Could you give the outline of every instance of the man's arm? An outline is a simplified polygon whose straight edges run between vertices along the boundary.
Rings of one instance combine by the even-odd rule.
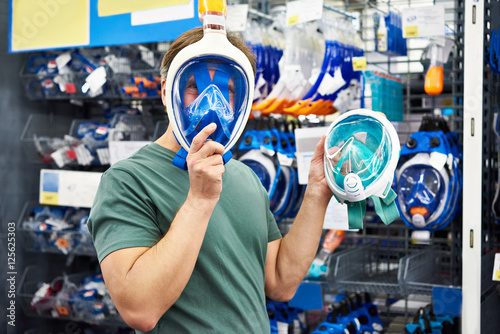
[[[268,243],[265,271],[265,285],[266,295],[274,300],[287,301],[293,297],[298,286],[304,278],[316,254],[321,237],[326,209],[332,195],[324,176],[323,167],[323,159],[325,135],[317,145],[311,163],[306,192],[300,209],[289,232],[281,239]]]
[[[212,141],[204,142],[215,129],[215,125],[211,124],[202,130],[194,139],[187,160],[189,171],[190,189],[186,200],[177,213],[168,231],[158,243],[151,248],[145,247],[126,248],[114,252],[105,257],[100,264],[105,282],[114,303],[126,323],[137,330],[144,332],[152,330],[161,316],[165,313],[178,298],[185,287],[193,271],[203,241],[210,217],[217,202],[222,188],[222,176],[224,172],[222,157],[224,147],[220,144]]]

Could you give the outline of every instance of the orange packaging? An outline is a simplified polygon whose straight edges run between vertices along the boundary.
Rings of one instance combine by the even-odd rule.
[[[426,75],[424,88],[426,93],[433,96],[441,94],[443,90],[444,78],[444,72],[443,67],[439,66],[431,66],[428,71]]]
[[[331,252],[333,252],[340,244],[343,240],[345,236],[345,231],[341,230],[336,230],[330,229],[327,233],[324,238],[323,242],[322,247],[329,250]]]

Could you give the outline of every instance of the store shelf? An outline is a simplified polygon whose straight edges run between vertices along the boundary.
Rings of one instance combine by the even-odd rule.
[[[19,289],[18,296],[24,313],[29,316],[33,316],[66,320],[80,321],[95,325],[106,325],[123,327],[127,327],[112,303],[107,291],[103,297],[92,300],[86,300],[76,297],[79,291],[83,291],[82,283],[94,273],[79,273],[67,275],[55,276],[49,273],[48,268],[40,266],[27,266],[19,284]],[[48,294],[37,295],[45,282],[53,288],[62,284],[62,288],[59,287],[60,292],[55,293],[51,296],[45,296]]]
[[[143,115],[119,114],[111,121],[104,119],[99,120],[77,119],[73,120],[69,129],[68,134],[73,137],[79,138],[83,135],[82,131],[84,126],[81,124],[92,122],[109,127],[109,135],[107,139],[109,141],[139,141],[152,140],[156,125],[156,118],[148,115]]]
[[[352,249],[348,249],[332,255],[329,264],[328,280],[338,287],[341,290],[356,292],[383,293],[387,294],[404,295],[404,290],[399,280],[401,271],[405,262],[404,251],[387,247],[378,247],[374,245],[365,245]]]
[[[135,99],[156,98],[160,96],[158,87],[162,81],[159,77],[161,61],[163,56],[163,52],[153,51],[141,46],[131,45],[108,48],[90,48],[83,50],[63,50],[71,54],[71,60],[61,68],[56,67],[56,58],[63,53],[57,51],[33,53],[27,60],[19,74],[28,98],[34,100],[65,100],[74,99],[81,100],[97,98],[102,99]],[[88,77],[93,74],[93,71],[100,68],[105,69],[105,83],[101,88],[93,92],[89,91]],[[143,78],[155,82],[154,87],[143,86],[136,83],[131,84],[130,78]],[[138,88],[137,94],[124,94],[123,86],[133,86]],[[82,63],[82,55],[86,64]]]
[[[41,205],[34,202],[26,202],[18,221],[17,233],[21,236],[25,251],[71,255],[96,256],[96,252],[90,234],[80,229],[79,225],[81,217],[88,216],[89,209],[79,209],[57,206]],[[56,230],[52,229],[45,223],[44,219],[52,219],[45,214],[43,210],[49,210],[53,212],[64,213],[63,217],[67,219],[67,224],[72,227],[62,230]],[[70,213],[75,213],[71,217]]]
[[[75,119],[69,115],[61,115],[55,116],[51,114],[30,114],[24,126],[20,136],[20,140],[23,148],[22,152],[24,161],[31,163],[39,163],[48,164],[53,163],[52,153],[58,149],[65,146],[64,137],[67,133]]]
[[[69,117],[55,117],[43,114],[32,114],[27,120],[20,137],[24,147],[23,152],[26,157],[25,160],[33,163],[54,164],[54,152],[61,150],[63,156],[68,155],[61,160],[65,167],[77,168],[81,166],[90,166],[94,167],[109,166],[109,160],[105,155],[101,156],[102,150],[107,151],[109,141],[153,141],[163,134],[158,132],[167,128],[166,114],[153,115],[145,114],[117,114],[113,119],[109,120],[103,117],[88,119],[77,119]],[[104,134],[101,139],[87,131],[90,131],[97,133],[101,126]],[[85,144],[85,151],[78,146]],[[88,159],[84,153],[88,150]],[[83,157],[80,162],[80,153]]]
[[[432,291],[434,287],[439,287],[460,288],[458,277],[452,277],[450,274],[450,259],[448,255],[432,247],[415,253],[408,256],[404,264],[402,275],[402,283],[405,290],[405,294],[432,295]]]

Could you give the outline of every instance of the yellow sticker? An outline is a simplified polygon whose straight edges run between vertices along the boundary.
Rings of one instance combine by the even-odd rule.
[[[68,0],[46,1],[18,0],[12,0],[12,23],[11,27],[12,41],[11,47],[12,51],[31,50],[45,48],[58,48],[79,45],[85,45],[89,44],[90,16],[90,7],[89,0]]]
[[[292,16],[288,18],[288,25],[293,25],[299,23],[299,15],[294,15],[296,16]]]
[[[406,27],[405,28],[405,32],[406,36],[404,37],[409,38],[414,37],[418,37],[418,26],[408,26]]]
[[[366,70],[367,66],[367,62],[366,57],[354,57],[352,58],[353,70],[356,71]]]
[[[98,17],[116,15],[152,9],[181,5],[186,4],[190,2],[190,0],[150,0],[146,1],[128,0],[122,0],[118,1],[114,0],[98,0]]]
[[[496,270],[495,273],[495,281],[500,281],[500,270]]]
[[[40,203],[42,204],[53,205],[57,205],[59,204],[58,193],[50,192],[42,192],[41,194]]]

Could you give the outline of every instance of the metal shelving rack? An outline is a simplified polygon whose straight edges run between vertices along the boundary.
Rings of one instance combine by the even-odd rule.
[[[493,130],[495,112],[498,108],[498,95],[500,91],[500,75],[495,74],[486,63],[483,67],[483,122],[482,171],[482,195],[481,211],[482,220],[481,275],[480,279],[481,285],[481,333],[493,333],[499,329],[492,319],[497,319],[500,315],[500,297],[497,289],[500,285],[492,280],[494,253],[498,251],[500,231],[495,222],[492,206],[495,194],[495,185],[498,181],[498,149],[496,136]],[[500,0],[489,0],[484,3],[484,12],[483,54],[487,55],[493,31],[499,32],[500,26]]]
[[[464,75],[464,199],[463,218],[463,267],[468,269],[463,275],[463,310],[462,333],[496,333],[498,328],[492,319],[497,319],[499,315],[499,298],[496,289],[499,285],[492,281],[493,256],[498,244],[498,229],[491,210],[493,200],[498,162],[497,151],[495,147],[495,136],[492,129],[494,112],[497,107],[497,99],[499,76],[491,71],[485,61],[485,55],[488,51],[492,31],[499,28],[499,16],[500,4],[498,0],[489,0],[482,2],[472,0],[458,1],[464,8],[463,23],[464,41],[463,61]]]
[[[451,130],[458,133],[461,141],[463,136],[463,7],[462,0],[453,1],[446,1],[445,16],[447,25],[454,30],[455,44],[452,53],[445,69],[445,83],[444,92],[438,97],[446,97],[453,100],[452,105],[445,106],[437,103],[437,99],[424,94],[424,79],[421,73],[411,70],[412,64],[422,62],[421,58],[417,60],[410,57],[388,57],[374,63],[387,71],[390,75],[397,74],[401,75],[404,85],[405,103],[404,122],[399,124],[398,133],[403,144],[412,132],[416,131],[424,114],[432,114],[435,108],[452,108],[452,114],[446,117]],[[461,240],[462,230],[461,217],[457,217],[447,228],[440,232],[431,234],[430,245],[438,248],[442,254],[443,262],[441,268],[447,270],[448,280],[453,286],[461,286],[462,265],[462,249]],[[400,244],[393,250],[398,251],[403,248],[405,257],[429,246],[411,244],[411,231],[400,221],[396,221],[388,227],[365,223],[365,228],[362,232],[360,238],[364,240],[376,238],[384,238],[388,241]],[[432,5],[430,1],[392,0],[369,4],[352,2],[345,5],[348,10],[377,7],[383,13],[406,6],[427,4]],[[413,52],[424,51],[423,46],[408,48],[408,53]],[[430,105],[426,106],[418,104],[426,96],[430,101]],[[363,27],[363,20],[361,29],[373,29],[373,27]],[[442,3],[434,0],[435,4]]]

